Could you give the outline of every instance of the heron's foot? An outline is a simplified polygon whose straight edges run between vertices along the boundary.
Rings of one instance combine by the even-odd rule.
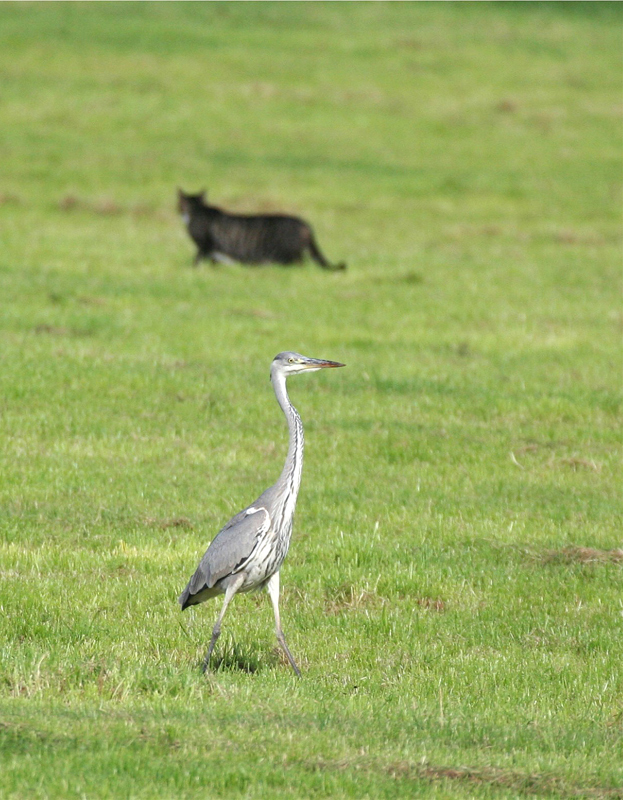
[[[285,653],[291,666],[297,677],[301,677],[301,673],[288,647],[284,636],[282,632],[277,634],[278,641]]]
[[[214,628],[208,650],[203,663],[202,669],[202,673],[205,674],[208,669],[212,654],[217,640],[220,634],[220,621],[218,621]]]
[[[208,671],[212,654],[212,649],[214,648],[210,648],[203,662],[202,669],[202,674],[204,674]]]

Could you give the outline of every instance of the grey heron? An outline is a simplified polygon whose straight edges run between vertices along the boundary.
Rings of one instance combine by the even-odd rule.
[[[224,601],[214,627],[203,667],[205,673],[221,629],[221,624],[229,604],[236,593],[257,590],[266,587],[273,606],[277,639],[296,675],[300,677],[300,671],[287,645],[281,625],[279,609],[279,571],[289,549],[295,507],[301,479],[304,447],[304,436],[301,418],[289,399],[285,381],[289,375],[345,366],[339,362],[310,358],[290,351],[279,353],[271,362],[270,377],[277,400],[286,418],[289,431],[289,445],[284,467],[277,482],[261,494],[258,499],[234,516],[219,532],[211,543],[179,599],[182,610],[224,593]]]

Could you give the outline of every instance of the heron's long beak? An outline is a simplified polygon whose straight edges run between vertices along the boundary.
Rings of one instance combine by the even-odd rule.
[[[309,363],[306,363],[305,366],[311,369],[332,368],[344,367],[345,364],[328,360],[320,359],[309,359]]]

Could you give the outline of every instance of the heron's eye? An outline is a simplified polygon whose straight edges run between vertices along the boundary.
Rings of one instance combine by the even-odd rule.
[[[289,363],[293,364],[294,362],[295,364],[295,359],[291,357],[291,358],[288,359]]]

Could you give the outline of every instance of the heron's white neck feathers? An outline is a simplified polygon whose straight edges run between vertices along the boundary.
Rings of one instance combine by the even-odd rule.
[[[282,525],[289,525],[293,516],[301,480],[302,472],[304,444],[304,435],[302,421],[297,411],[290,401],[287,392],[285,375],[277,369],[271,373],[271,378],[278,403],[286,416],[289,432],[289,447],[284,467],[277,484],[281,490],[280,495],[283,499],[277,512]]]

